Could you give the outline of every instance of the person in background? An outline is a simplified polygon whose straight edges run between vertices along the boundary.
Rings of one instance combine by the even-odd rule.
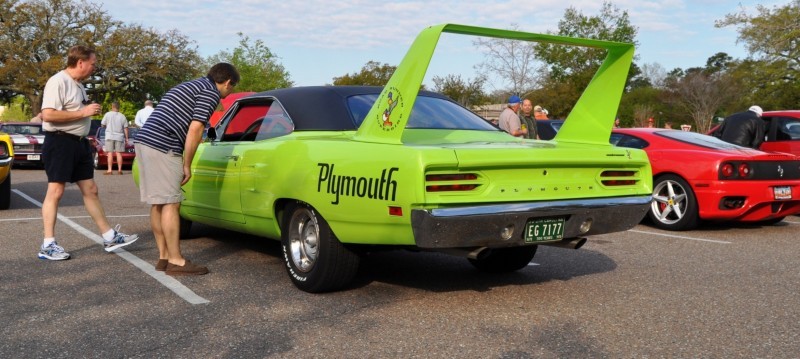
[[[741,146],[757,149],[764,140],[766,131],[764,123],[761,117],[763,113],[762,107],[753,105],[746,111],[733,114],[725,118],[722,124],[716,134],[716,136],[726,142],[732,143]]]
[[[146,100],[144,103],[144,108],[138,110],[135,116],[135,125],[141,129],[150,115],[154,110],[153,106],[153,102],[150,100]]]
[[[525,137],[531,139],[539,139],[538,135],[537,130],[536,120],[533,113],[533,105],[529,99],[524,99],[522,103],[521,111],[520,116],[521,124],[527,128],[527,133]]]
[[[107,112],[102,119],[101,126],[105,128],[105,139],[103,148],[107,155],[108,170],[104,174],[109,175],[113,174],[113,159],[116,155],[118,174],[122,175],[122,154],[125,150],[129,138],[127,117],[119,112],[119,102],[113,102],[111,106],[111,111]]]
[[[84,46],[74,46],[68,50],[67,68],[49,78],[43,92],[42,115],[45,138],[42,150],[42,156],[48,183],[42,209],[44,232],[43,242],[37,258],[51,260],[67,260],[71,255],[56,243],[55,228],[59,203],[64,193],[67,182],[76,183],[83,197],[84,206],[99,229],[104,241],[103,246],[106,253],[128,245],[138,240],[138,234],[129,235],[119,232],[119,225],[111,228],[105,215],[94,179],[93,157],[89,142],[85,136],[89,133],[91,117],[100,113],[100,105],[90,102],[81,81],[87,78],[94,72],[96,61],[95,50]]]
[[[650,117],[647,121],[647,127],[650,128],[654,128],[655,126],[655,122],[654,118]]]
[[[672,122],[668,121],[664,123],[666,124],[665,125],[664,128],[667,129],[672,129]]]
[[[548,115],[546,114],[544,109],[539,105],[536,105],[534,108],[534,116],[536,120],[540,119],[544,120],[548,119]]]
[[[210,117],[220,101],[231,93],[240,79],[240,75],[233,65],[226,63],[216,63],[208,72],[206,76],[177,85],[166,93],[134,140],[139,168],[140,190],[141,201],[151,205],[150,214],[150,222],[159,252],[159,259],[155,265],[155,271],[164,271],[168,275],[203,275],[209,272],[207,267],[197,265],[182,256],[180,245],[180,205],[183,198],[181,186],[187,183],[191,177],[191,164]]]
[[[526,136],[528,132],[527,129],[523,129],[517,112],[519,111],[521,100],[517,95],[513,95],[509,98],[507,107],[503,110],[499,116],[498,122],[500,128],[515,137],[522,137]]]
[[[614,128],[619,128],[621,127],[620,122],[620,121],[619,117],[616,117],[614,123]]]

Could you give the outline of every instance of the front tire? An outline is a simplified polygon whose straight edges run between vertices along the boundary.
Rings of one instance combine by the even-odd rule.
[[[192,225],[193,222],[182,217],[180,217],[179,220],[179,237],[180,239],[184,239],[189,238],[190,233]]]
[[[343,288],[351,282],[357,271],[360,260],[359,256],[344,246],[336,237],[325,220],[311,207],[302,203],[294,203],[287,208],[284,223],[282,227],[282,249],[288,273],[294,284],[301,290],[312,293],[316,293],[337,290]]]
[[[653,198],[648,216],[656,227],[667,230],[676,231],[683,231],[693,229],[698,225],[699,219],[698,207],[695,194],[687,182],[679,176],[669,174],[667,175],[659,176],[654,182]]]
[[[11,173],[9,172],[6,178],[0,185],[0,210],[6,210],[10,208],[10,203],[11,191],[10,187],[11,181]]]
[[[506,273],[515,271],[526,267],[534,257],[538,246],[534,245],[520,247],[500,248],[490,249],[489,254],[478,259],[468,259],[471,264],[481,271],[489,273]]]

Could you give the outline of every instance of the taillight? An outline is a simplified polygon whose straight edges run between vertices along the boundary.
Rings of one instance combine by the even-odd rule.
[[[740,177],[745,178],[749,177],[750,173],[751,173],[749,165],[746,163],[740,163],[738,167],[738,173]]]
[[[636,184],[637,180],[635,171],[629,171],[609,170],[601,172],[601,183],[606,186],[621,186],[632,185]]]
[[[719,179],[723,180],[734,179],[747,179],[752,178],[754,174],[752,166],[748,163],[735,161],[737,162],[726,162],[722,164],[719,168]]]
[[[477,174],[471,173],[455,173],[453,174],[430,174],[426,175],[426,191],[431,192],[465,191],[473,190],[480,185],[477,183],[469,183],[478,179]]]
[[[720,171],[723,178],[733,177],[734,173],[734,167],[733,165],[729,163],[724,163],[726,164],[723,164]]]

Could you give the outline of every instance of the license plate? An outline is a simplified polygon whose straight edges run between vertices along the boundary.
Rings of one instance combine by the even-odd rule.
[[[40,159],[40,155],[27,155],[27,160],[32,161],[39,161]]]
[[[779,186],[773,188],[774,196],[775,200],[788,200],[792,199],[792,191],[790,186]]]
[[[563,217],[556,217],[552,218],[535,218],[526,223],[526,229],[524,235],[525,242],[534,242],[559,240],[563,239],[564,224],[565,220]]]

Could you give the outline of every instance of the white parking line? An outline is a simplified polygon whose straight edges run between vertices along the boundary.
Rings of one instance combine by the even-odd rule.
[[[205,304],[211,302],[199,296],[172,277],[168,276],[163,272],[156,271],[152,265],[138,257],[122,249],[116,249],[113,253],[124,259],[150,276],[191,304]],[[57,218],[61,221],[93,241],[101,245],[104,243],[102,237],[81,226],[65,216],[58,214]],[[12,191],[19,195],[30,202],[42,208],[42,204],[19,190],[13,189]]]
[[[800,222],[796,221],[791,221],[785,220],[782,222],[793,224],[800,224]]]
[[[674,238],[685,239],[699,241],[709,242],[721,244],[731,244],[732,242],[716,240],[700,238],[684,236],[668,234],[663,233],[644,231],[630,229],[629,232],[633,232],[638,233],[655,235]]]
[[[27,218],[16,218],[4,219],[0,219],[0,222],[18,221],[37,220],[41,220],[43,217],[29,217]],[[141,217],[149,217],[149,214],[145,214],[143,215],[128,215],[108,216],[105,217],[109,218],[118,218]],[[73,217],[64,217],[67,218],[79,219],[86,218],[92,218],[89,216],[75,216]]]

